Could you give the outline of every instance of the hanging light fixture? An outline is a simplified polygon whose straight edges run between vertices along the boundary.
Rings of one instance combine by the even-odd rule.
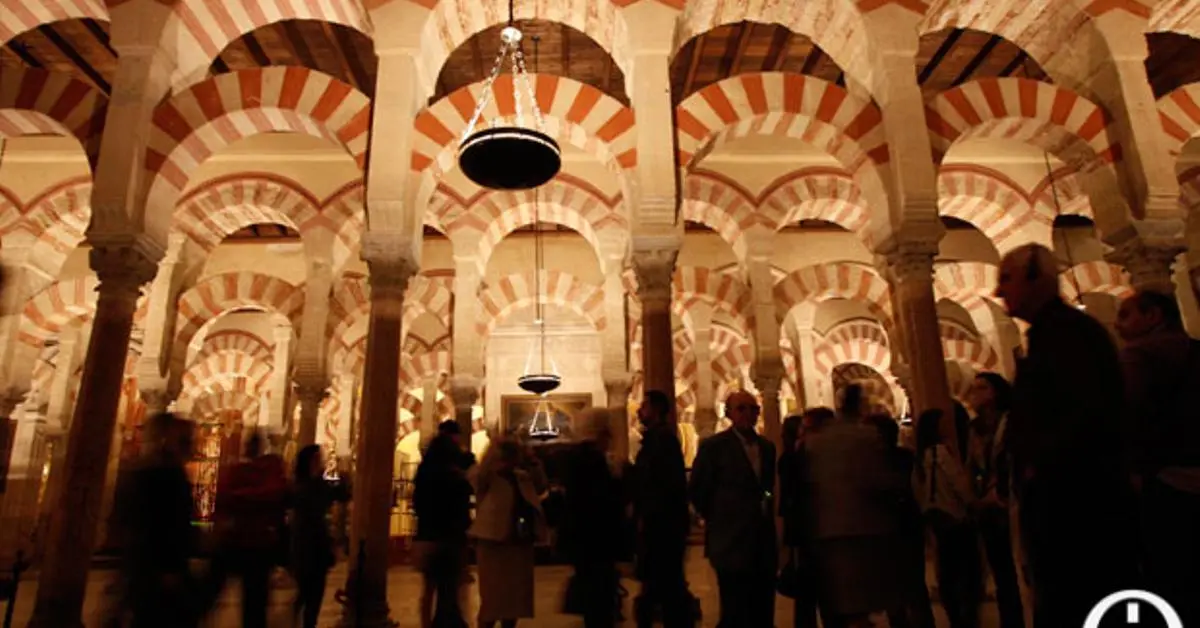
[[[501,32],[501,47],[492,71],[485,82],[481,97],[460,141],[458,156],[460,168],[469,179],[484,188],[499,190],[523,190],[537,187],[551,180],[561,169],[561,151],[556,141],[544,132],[544,121],[527,73],[522,45],[523,33],[514,23],[514,0],[509,0],[509,17],[507,25]],[[506,60],[510,61],[513,84],[514,115],[511,123],[502,118],[493,120],[488,128],[477,130],[481,123],[484,110],[492,98],[492,87],[500,75]],[[526,125],[525,108],[522,101],[527,98],[531,125]]]
[[[530,424],[529,431],[529,437],[539,440],[551,440],[560,436],[560,430],[555,424],[551,415],[549,401],[543,397],[538,401],[533,419]]]
[[[561,383],[561,377],[552,370],[547,370],[545,346],[545,307],[541,284],[542,275],[544,270],[544,247],[542,231],[540,227],[540,197],[538,189],[534,189],[534,218],[533,223],[535,243],[535,323],[538,327],[537,351],[539,356],[539,362],[535,369],[532,364],[527,363],[526,374],[518,379],[518,385],[524,390],[537,395],[544,395],[558,388]],[[537,61],[537,48],[539,37],[533,37],[535,49],[535,65]]]
[[[1068,267],[1068,278],[1075,289],[1076,295],[1076,307],[1081,310],[1086,310],[1080,283],[1077,276],[1071,250],[1070,238],[1064,232],[1063,239],[1064,253],[1067,259]],[[1052,168],[1049,153],[1044,151],[1044,159],[1055,210],[1055,219],[1063,216],[1055,178]]]

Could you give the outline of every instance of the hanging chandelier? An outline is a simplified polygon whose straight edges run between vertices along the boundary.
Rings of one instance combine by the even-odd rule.
[[[542,397],[538,402],[533,419],[530,424],[529,433],[529,437],[539,440],[551,440],[560,436],[560,432],[551,415],[549,401]]]
[[[561,169],[561,152],[558,143],[544,132],[544,120],[527,73],[522,45],[524,34],[515,24],[513,0],[509,0],[509,16],[507,25],[501,32],[501,46],[491,73],[485,82],[480,99],[460,141],[458,156],[460,168],[469,179],[481,187],[497,190],[525,190],[540,186],[552,179]],[[507,59],[512,69],[514,114],[511,122],[502,118],[493,119],[488,127],[480,129],[484,110],[492,99],[494,83],[500,76]],[[526,114],[523,100],[527,100],[530,125],[526,125]],[[535,35],[535,73],[538,39]]]
[[[551,369],[547,369],[546,351],[545,306],[541,285],[544,268],[544,246],[540,220],[539,193],[535,188],[534,197],[535,271],[535,324],[538,328],[536,350],[538,361],[536,365],[532,364],[535,352],[531,352],[526,365],[526,374],[517,379],[519,387],[533,394],[544,395],[558,388],[561,383],[561,378],[555,371],[551,363]]]

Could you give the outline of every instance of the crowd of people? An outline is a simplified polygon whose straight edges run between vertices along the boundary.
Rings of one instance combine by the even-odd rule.
[[[581,617],[586,628],[608,628],[624,620],[620,564],[633,560],[641,587],[632,606],[636,625],[695,626],[700,614],[684,570],[687,542],[697,516],[719,591],[719,627],[771,628],[779,593],[794,600],[797,628],[861,628],[882,612],[894,628],[934,628],[934,601],[940,601],[951,628],[978,628],[989,572],[1001,628],[1025,628],[1027,613],[1038,628],[1078,627],[1098,601],[1117,591],[1141,587],[1165,598],[1189,625],[1200,625],[1200,465],[1200,350],[1185,332],[1174,297],[1142,289],[1121,304],[1116,324],[1121,350],[1101,324],[1060,296],[1057,263],[1050,250],[1032,244],[1012,251],[1001,263],[998,292],[1011,315],[1030,324],[1013,382],[996,373],[978,373],[961,404],[922,412],[904,439],[900,419],[872,406],[859,385],[846,385],[836,408],[813,408],[785,420],[778,445],[761,435],[759,401],[747,391],[733,392],[724,402],[730,428],[703,440],[688,475],[674,417],[674,401],[661,391],[647,390],[638,412],[643,441],[632,463],[612,455],[612,417],[602,408],[576,416],[575,437],[552,482],[540,457],[520,438],[496,437],[478,462],[467,450],[457,422],[445,421],[426,447],[414,481],[414,564],[425,580],[420,609],[422,628],[465,628],[462,595],[472,554],[479,593],[477,626],[510,628],[534,616],[536,548],[551,543],[574,569],[563,594],[561,611]],[[203,581],[187,568],[194,548],[190,487],[182,466],[190,451],[191,426],[165,414],[152,420],[147,455],[122,492],[124,523],[129,533],[123,610],[143,626],[172,627],[183,608],[191,621],[207,612],[230,574],[241,577],[245,627],[265,626],[268,579],[273,565],[288,564],[299,587],[294,609],[305,627],[315,626],[334,552],[326,517],[333,503],[347,499],[344,485],[324,481],[320,450],[310,446],[296,456],[294,482],[285,482],[282,458],[262,454],[259,440],[251,438],[245,460],[222,475],[216,511],[216,549]],[[926,585],[927,557],[932,553],[936,595]]]

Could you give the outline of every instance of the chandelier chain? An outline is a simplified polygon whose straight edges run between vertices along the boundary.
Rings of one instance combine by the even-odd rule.
[[[460,143],[464,141],[474,133],[484,110],[491,101],[492,92],[491,88],[499,74],[508,51],[507,45],[503,45],[497,55],[492,71],[484,85],[482,91],[481,96],[469,121],[467,126],[460,139]]]

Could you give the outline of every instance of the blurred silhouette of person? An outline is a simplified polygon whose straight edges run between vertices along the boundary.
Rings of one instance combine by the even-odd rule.
[[[622,529],[625,523],[624,510],[626,504],[620,480],[615,474],[608,458],[612,438],[610,422],[612,417],[605,408],[593,408],[581,414],[577,419],[579,441],[565,458],[563,518],[560,534],[560,546],[573,568],[574,573],[568,583],[563,608],[564,613],[583,616],[585,628],[609,628],[615,625],[618,613],[619,578],[616,566],[622,538],[613,531]]]
[[[635,461],[631,484],[634,494],[634,514],[638,531],[637,548],[637,566],[642,588],[635,605],[638,627],[650,627],[654,622],[655,613],[661,609],[664,626],[671,628],[691,625],[691,599],[684,571],[684,561],[687,539],[690,529],[686,467],[676,425],[671,416],[672,404],[667,395],[657,389],[646,392],[637,414],[643,428],[642,442]]]
[[[279,558],[284,533],[288,488],[285,467],[282,457],[265,453],[263,434],[254,430],[246,440],[244,459],[220,473],[214,511],[214,527],[218,544],[211,571],[208,596],[210,605],[215,603],[230,575],[235,575],[241,580],[242,596],[242,619],[244,628],[266,628],[270,577]]]
[[[779,490],[779,513],[783,521],[783,535],[782,542],[788,554],[785,564],[784,574],[790,565],[795,581],[788,585],[793,586],[794,610],[794,628],[817,628],[817,592],[811,553],[811,493],[808,489],[805,441],[813,429],[812,413],[815,409],[802,415],[788,416],[782,424],[781,449],[778,464]]]
[[[325,468],[321,447],[313,444],[300,449],[294,463],[294,482],[292,495],[291,546],[292,571],[298,587],[294,605],[294,614],[301,619],[302,628],[315,628],[323,601],[328,573],[335,563],[334,543],[330,531],[328,516],[333,503],[349,501],[349,490],[344,482],[327,480],[324,476]]]
[[[445,421],[439,427],[439,433],[430,442],[414,476],[412,502],[417,521],[415,540],[420,548],[419,567],[424,577],[424,591],[422,601],[422,625],[437,628],[465,628],[459,596],[465,570],[468,529],[471,523],[470,502],[473,490],[466,476],[466,470],[473,458],[466,455],[460,444],[460,428],[455,421]]]
[[[492,628],[498,623],[504,628],[512,628],[522,619],[534,617],[534,598],[535,544],[545,537],[545,524],[540,505],[541,501],[534,477],[525,468],[522,448],[515,440],[499,439],[492,442],[480,463],[473,468],[471,475],[477,498],[477,513],[468,534],[476,541],[477,564],[480,602],[477,625],[481,628]]]
[[[975,628],[979,627],[982,586],[981,564],[975,529],[969,518],[969,510],[974,500],[969,475],[945,439],[940,426],[945,414],[939,409],[931,409],[921,414],[917,422],[917,463],[913,480],[914,491],[923,511],[926,523],[935,537],[938,588],[951,628]]]
[[[881,611],[897,613],[904,608],[905,548],[901,531],[898,504],[909,480],[899,474],[876,427],[867,422],[865,394],[860,384],[849,384],[843,391],[837,420],[805,440],[809,488],[813,496],[813,551],[822,617],[839,626],[869,626],[869,614]]]
[[[198,600],[192,596],[194,581],[189,570],[189,560],[195,553],[197,540],[191,521],[194,514],[193,490],[184,466],[193,453],[193,423],[164,412],[151,418],[146,423],[143,455],[118,489],[116,503],[120,513],[119,520],[127,539],[123,564],[126,610],[133,628],[184,628],[196,625]]]
[[[1011,405],[1011,386],[1000,374],[983,371],[975,377],[968,392],[968,400],[977,415],[970,428],[969,460],[976,500],[975,519],[995,585],[1001,628],[1024,628],[1024,614],[1011,539],[1012,534],[1008,504],[1010,489],[1010,465],[1006,439],[1007,425],[1007,413]]]
[[[1121,304],[1115,326],[1125,345],[1121,353],[1130,410],[1131,457],[1135,481],[1140,488],[1144,568],[1150,589],[1166,598],[1181,615],[1184,625],[1200,625],[1200,494],[1200,424],[1196,412],[1200,404],[1200,342],[1190,338],[1184,330],[1177,300],[1173,295],[1141,289]]]
[[[997,295],[1004,300],[1009,314],[1029,323],[1026,355],[1018,364],[1007,431],[1019,517],[1020,534],[1032,579],[1035,625],[1043,627],[1080,626],[1091,608],[1111,592],[1137,587],[1136,534],[1132,489],[1120,439],[1126,404],[1123,376],[1117,352],[1108,331],[1097,321],[1062,299],[1059,290],[1059,263],[1052,251],[1035,243],[1016,248],[1005,256],[1000,267]]]
[[[695,459],[689,487],[693,504],[706,524],[705,552],[717,575],[720,601],[720,628],[765,628],[773,626],[777,562],[774,496],[776,459],[775,446],[755,432],[761,408],[754,396],[745,391],[735,391],[726,399],[725,413],[732,423],[732,427],[703,441]]]

